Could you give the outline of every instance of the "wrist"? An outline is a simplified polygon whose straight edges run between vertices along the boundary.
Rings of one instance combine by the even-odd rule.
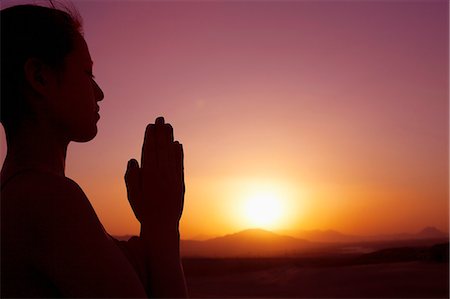
[[[141,237],[148,237],[152,239],[158,239],[162,238],[165,239],[170,236],[171,238],[175,237],[179,239],[180,235],[179,231],[179,227],[178,223],[169,225],[167,224],[154,224],[142,223],[141,226],[140,233]]]
[[[147,250],[152,252],[159,253],[164,252],[168,254],[179,254],[179,250],[180,236],[178,226],[174,227],[164,227],[164,228],[152,226],[141,226],[141,230],[140,235],[142,241]]]

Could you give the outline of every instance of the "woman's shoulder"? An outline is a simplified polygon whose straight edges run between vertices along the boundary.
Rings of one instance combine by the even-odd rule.
[[[25,171],[17,175],[2,186],[1,201],[2,231],[15,230],[16,227],[21,227],[20,231],[28,238],[35,241],[35,251],[46,252],[58,244],[66,252],[73,247],[81,246],[80,244],[89,244],[98,242],[105,238],[105,231],[88,199],[78,184],[69,178],[44,171],[34,169],[30,171]]]
[[[74,191],[80,189],[77,183],[71,179],[59,174],[37,168],[33,168],[31,169],[26,169],[18,171],[14,174],[2,179],[2,193],[8,191],[13,190],[16,192],[22,189],[23,191],[46,192],[52,192],[64,190],[69,191]]]
[[[39,218],[39,222],[46,222],[50,223],[55,222],[63,223],[70,218],[78,218],[82,217],[98,224],[98,219],[90,203],[85,194],[78,184],[70,178],[45,171],[33,169],[22,172],[13,177],[5,183],[2,184],[1,193],[1,202],[2,214],[9,218],[13,215],[20,215],[26,217],[32,223]]]
[[[56,199],[62,197],[67,201],[74,200],[82,200],[86,199],[84,192],[76,182],[71,179],[64,176],[55,174],[44,170],[36,169],[29,169],[21,172],[2,182],[1,190],[2,196],[2,203],[5,201],[24,201],[30,203],[38,201],[42,204]]]
[[[120,250],[107,235],[96,214],[81,188],[72,179],[44,172],[33,171],[24,173],[9,181],[2,191],[2,224],[2,232],[8,233],[10,243],[23,238],[28,239],[32,246],[27,247],[34,268],[43,273],[55,284],[64,296],[71,297],[81,297],[104,298],[116,296],[121,297],[144,297],[145,293],[139,279]],[[3,208],[4,206],[15,213],[9,215]],[[12,194],[6,201],[3,195]],[[17,226],[24,227],[19,232]]]

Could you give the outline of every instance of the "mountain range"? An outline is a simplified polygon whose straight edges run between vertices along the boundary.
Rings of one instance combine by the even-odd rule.
[[[371,241],[394,240],[422,239],[441,238],[448,237],[448,233],[443,232],[434,227],[427,227],[416,233],[381,234],[377,235],[370,235],[368,236],[344,234],[334,230],[311,230],[289,231],[284,230],[279,232],[280,234],[289,235],[294,237],[316,242],[367,242]]]
[[[308,256],[365,253],[369,253],[378,250],[388,248],[408,246],[429,246],[441,242],[448,242],[449,235],[433,227],[427,227],[417,233],[409,234],[405,233],[399,234],[368,236],[347,235],[336,231],[330,230],[322,231],[318,230],[297,232],[295,237],[260,229],[249,229],[232,234],[201,241],[197,240],[181,240],[180,245],[181,255],[187,257],[255,257],[282,256],[297,256],[299,255]],[[129,239],[130,235],[129,236],[114,237],[121,240]]]
[[[250,229],[235,233],[203,241],[187,240],[182,240],[180,246],[182,256],[199,257],[250,257],[273,256],[321,255],[353,253],[367,253],[386,248],[406,246],[417,246],[432,245],[439,242],[448,242],[449,235],[433,227],[428,227],[414,234],[403,234],[381,235],[368,237],[348,235],[343,234],[336,231],[304,231],[300,234],[303,238],[294,237],[283,235],[260,229]]]
[[[216,257],[233,256],[267,256],[280,255],[294,252],[300,248],[307,248],[311,246],[311,242],[293,237],[280,235],[260,229],[250,229],[236,233],[203,241],[185,240],[181,240],[180,249],[183,256],[212,256]]]

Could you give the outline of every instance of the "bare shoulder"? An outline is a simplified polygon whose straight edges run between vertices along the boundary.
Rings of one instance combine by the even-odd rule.
[[[13,212],[17,209],[22,213],[32,212],[34,214],[41,212],[46,212],[50,217],[51,212],[56,212],[56,210],[62,211],[73,212],[78,211],[93,212],[92,208],[85,194],[78,184],[69,178],[53,174],[45,171],[34,170],[24,172],[10,180],[5,186],[2,186],[2,207]]]
[[[32,250],[28,251],[34,266],[39,271],[45,274],[61,291],[66,297],[145,297],[145,293],[137,275],[119,249],[107,235],[88,199],[80,187],[71,179],[46,173],[30,172],[10,181],[2,190],[2,233],[7,230],[15,234],[11,234],[11,239],[31,238]],[[28,227],[18,230],[16,229],[18,225]],[[9,220],[4,221],[3,215]]]
[[[6,228],[15,227],[21,231],[30,231],[25,237],[37,240],[49,240],[66,236],[70,234],[81,240],[90,242],[94,239],[103,238],[104,234],[103,228],[96,214],[84,192],[76,182],[68,178],[43,171],[34,170],[24,172],[9,181],[2,188],[1,199],[2,221]]]
[[[83,192],[76,182],[66,177],[54,174],[49,172],[36,170],[28,170],[14,177],[5,184],[2,188],[2,193],[9,197],[29,199],[37,197],[46,197],[63,193],[74,196],[83,196]]]

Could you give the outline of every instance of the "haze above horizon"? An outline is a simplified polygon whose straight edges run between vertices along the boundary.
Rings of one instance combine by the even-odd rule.
[[[409,2],[253,1],[212,2],[144,1],[72,1],[83,17],[85,38],[95,65],[94,73],[105,94],[101,105],[98,137],[88,144],[74,144],[69,147],[66,174],[82,186],[107,230],[114,235],[136,234],[140,229],[128,205],[123,177],[128,158],[139,158],[145,126],[161,115],[174,126],[175,136],[184,145],[186,190],[185,209],[181,225],[182,239],[188,239],[198,235],[222,235],[256,226],[270,231],[332,229],[354,235],[370,235],[418,231],[430,225],[448,233],[448,138],[449,133],[448,112],[448,1]],[[2,162],[6,151],[3,130],[1,136]],[[3,1],[4,6],[25,1]]]

